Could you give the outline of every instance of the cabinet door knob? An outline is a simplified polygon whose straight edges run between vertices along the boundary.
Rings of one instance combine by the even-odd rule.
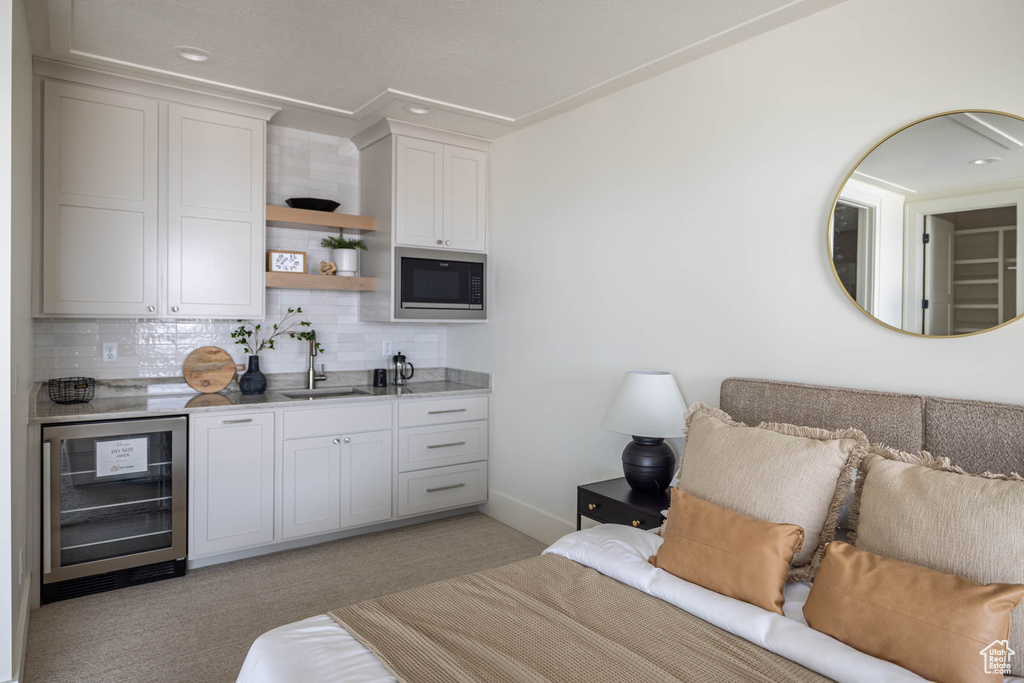
[[[633,520],[632,525],[633,527],[637,527],[639,526],[641,522],[638,520]]]
[[[179,307],[177,306],[173,306],[172,308],[172,312],[179,312]]]
[[[588,509],[592,511],[596,509],[598,506],[597,504],[593,503],[592,503],[588,505]]]
[[[451,246],[451,241],[449,240],[448,239],[445,243],[446,246]]]
[[[333,438],[333,443],[337,445],[338,444],[340,443],[340,440],[336,438],[334,440]]]
[[[152,306],[148,306],[147,309],[149,312],[153,312],[155,311],[155,307],[151,305]]]
[[[442,240],[438,239],[440,240],[437,240],[437,245],[441,245],[443,244]]]
[[[347,437],[346,436],[343,440],[346,444],[351,442],[351,438]]]

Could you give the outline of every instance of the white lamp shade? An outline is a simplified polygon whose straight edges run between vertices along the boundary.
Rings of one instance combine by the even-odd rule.
[[[611,431],[636,436],[658,438],[681,437],[685,422],[686,404],[673,376],[670,372],[652,371],[631,371],[626,373],[601,423],[602,427]]]

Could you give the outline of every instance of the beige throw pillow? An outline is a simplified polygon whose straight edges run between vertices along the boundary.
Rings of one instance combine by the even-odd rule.
[[[834,538],[839,511],[856,469],[869,445],[866,436],[855,428],[833,432],[821,429],[773,423],[750,427],[734,421],[725,412],[697,403],[687,412],[687,435],[680,466],[678,488],[684,492],[715,504],[767,522],[797,525],[804,529],[805,539],[789,573],[788,581],[807,581],[812,579],[824,553],[824,546]]]
[[[989,584],[982,585],[968,579],[869,553],[842,542],[834,542],[829,545],[803,609],[808,625],[870,655],[895,663],[937,683],[1002,683],[1003,676],[988,674],[981,654],[990,644],[1006,640],[1010,632],[1012,611],[1021,603],[1024,585]]]
[[[665,540],[651,561],[655,566],[683,579],[724,595],[753,604],[767,610],[783,615],[784,587],[792,559],[803,543],[804,533],[799,526],[788,524],[774,524],[746,516],[688,495],[673,487],[671,491],[671,505],[663,536]]]
[[[1024,480],[1014,475],[971,475],[954,466],[946,459],[933,457],[927,454],[913,455],[881,447],[873,447],[862,463],[852,517],[855,530],[851,540],[858,548],[887,557],[962,576],[982,584],[993,583],[1024,584]],[[1024,676],[1024,606],[1013,611],[1010,648],[1018,654],[1010,661],[1013,675]]]

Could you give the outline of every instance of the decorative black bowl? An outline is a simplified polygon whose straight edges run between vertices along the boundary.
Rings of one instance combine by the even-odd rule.
[[[326,212],[334,212],[341,204],[332,200],[315,198],[288,198],[285,203],[291,208],[302,209]]]

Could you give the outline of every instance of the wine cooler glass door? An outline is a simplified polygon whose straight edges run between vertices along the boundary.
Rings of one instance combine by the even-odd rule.
[[[44,535],[44,579],[47,583],[185,557],[185,454],[186,420],[182,418],[50,427],[44,434]]]

